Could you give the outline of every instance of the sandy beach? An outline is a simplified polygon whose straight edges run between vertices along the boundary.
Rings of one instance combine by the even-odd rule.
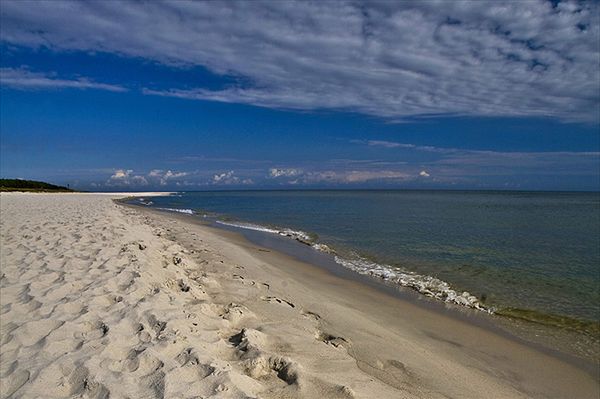
[[[205,226],[186,217],[125,206],[112,201],[124,195],[78,194],[1,194],[0,358],[1,398],[468,398],[597,398],[600,392],[597,376],[489,330],[415,305],[355,281],[341,278],[319,268],[249,242],[238,234]]]

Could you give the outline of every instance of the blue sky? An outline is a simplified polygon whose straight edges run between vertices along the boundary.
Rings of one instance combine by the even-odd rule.
[[[30,2],[8,0],[0,7],[0,170],[2,177],[38,179],[90,190],[192,190],[286,188],[410,188],[600,190],[600,35],[598,3],[529,1],[517,2],[235,2]]]

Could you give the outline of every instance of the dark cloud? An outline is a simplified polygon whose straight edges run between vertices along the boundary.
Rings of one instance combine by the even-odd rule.
[[[190,2],[178,1],[156,2],[33,2],[4,0],[1,9],[1,37],[4,42],[23,46],[51,48],[55,50],[105,51],[128,57],[140,57],[176,67],[204,66],[216,74],[238,77],[239,84],[215,91],[204,88],[174,88],[158,91],[148,87],[145,93],[196,99],[245,103],[268,107],[308,110],[321,109],[345,109],[397,120],[415,116],[446,114],[478,116],[547,116],[569,121],[598,122],[600,99],[599,3],[550,2],[541,0],[501,2],[473,1],[442,1],[298,2],[288,1]]]

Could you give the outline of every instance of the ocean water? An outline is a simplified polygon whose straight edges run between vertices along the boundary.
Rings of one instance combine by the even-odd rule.
[[[392,283],[410,287],[428,296],[493,313],[541,324],[557,326],[597,336],[600,315],[600,193],[445,191],[357,191],[277,191],[189,192],[167,197],[135,200],[154,207],[194,214],[224,224],[289,236],[323,251],[332,253],[338,263],[359,273],[372,275]]]

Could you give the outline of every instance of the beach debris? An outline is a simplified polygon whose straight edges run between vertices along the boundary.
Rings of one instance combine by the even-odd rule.
[[[182,258],[178,256],[174,256],[172,260],[174,265],[178,265],[182,263]]]
[[[138,246],[139,250],[144,250],[148,247],[146,245],[142,243],[138,243]]]

